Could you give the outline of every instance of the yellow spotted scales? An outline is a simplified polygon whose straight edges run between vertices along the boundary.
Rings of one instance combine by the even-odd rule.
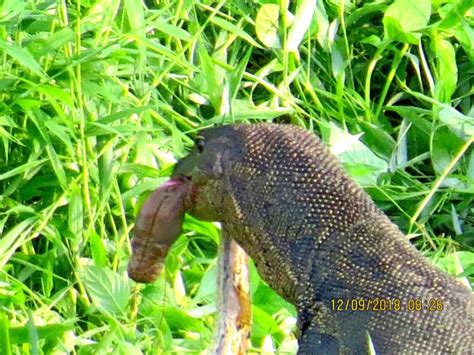
[[[232,237],[254,260],[263,279],[284,298],[296,306],[298,312],[299,354],[325,354],[366,353],[369,335],[377,354],[424,353],[474,353],[474,305],[472,293],[459,282],[431,265],[407,240],[397,227],[377,207],[367,194],[345,173],[337,160],[315,135],[295,126],[263,123],[251,125],[229,125],[202,131],[193,152],[177,163],[173,176],[190,180],[191,187],[185,201],[187,212],[198,218],[221,222],[226,235]]]

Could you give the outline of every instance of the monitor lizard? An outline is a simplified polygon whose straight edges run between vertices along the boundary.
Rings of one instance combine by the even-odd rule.
[[[367,353],[370,343],[378,354],[423,353],[474,353],[474,299],[470,290],[460,282],[431,265],[369,197],[344,171],[337,159],[314,134],[296,126],[265,123],[248,125],[227,125],[202,131],[191,153],[176,164],[171,181],[185,181],[187,187],[183,202],[186,212],[202,220],[221,222],[224,234],[234,239],[253,259],[262,278],[278,293],[297,308],[299,354],[338,354]]]

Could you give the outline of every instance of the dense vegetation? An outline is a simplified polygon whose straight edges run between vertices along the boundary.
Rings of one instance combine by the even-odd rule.
[[[0,9],[0,353],[104,353],[114,351],[130,354],[161,352],[195,353],[206,349],[211,344],[215,305],[215,258],[219,226],[186,218],[185,232],[171,250],[164,273],[155,283],[146,286],[134,284],[126,275],[134,217],[143,197],[166,179],[176,159],[184,155],[198,129],[220,123],[272,120],[305,126],[321,135],[355,178],[430,260],[467,283],[474,281],[474,153],[472,146],[474,131],[473,81],[474,63],[474,17],[471,0],[319,1],[229,1],[45,0],[3,0]],[[262,282],[252,266],[253,351],[295,352],[295,311]]]

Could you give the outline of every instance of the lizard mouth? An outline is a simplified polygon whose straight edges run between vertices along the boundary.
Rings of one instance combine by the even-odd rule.
[[[171,185],[180,184],[187,184],[188,186],[187,194],[184,198],[184,206],[186,211],[190,211],[194,206],[196,202],[200,189],[200,184],[193,180],[192,176],[183,174],[175,174],[173,173],[170,180],[163,185],[162,186],[169,184]]]
[[[192,177],[190,176],[179,174],[180,175],[173,176],[166,182],[162,185],[161,184],[160,188],[167,186],[173,186],[184,183],[189,183],[192,179]]]

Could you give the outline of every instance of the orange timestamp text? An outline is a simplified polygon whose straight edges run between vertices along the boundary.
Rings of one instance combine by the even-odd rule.
[[[349,311],[353,312],[366,311],[380,312],[395,311],[407,311],[411,312],[424,311],[430,311],[435,312],[444,310],[444,304],[443,300],[434,298],[425,300],[421,299],[411,298],[403,300],[402,299],[374,298],[368,298],[339,299],[331,299],[330,306],[331,311],[340,312]]]

